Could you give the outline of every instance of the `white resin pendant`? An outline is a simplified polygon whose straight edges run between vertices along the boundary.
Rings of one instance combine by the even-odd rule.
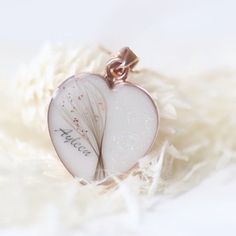
[[[89,182],[94,180],[101,181],[110,176],[121,176],[135,166],[139,159],[145,155],[154,141],[157,133],[159,120],[157,109],[151,97],[141,88],[123,80],[110,86],[106,78],[99,75],[91,74],[79,74],[81,75],[71,77],[62,83],[54,93],[49,107],[48,116],[48,123],[50,135],[54,146],[59,157],[64,165],[73,176],[81,178]]]

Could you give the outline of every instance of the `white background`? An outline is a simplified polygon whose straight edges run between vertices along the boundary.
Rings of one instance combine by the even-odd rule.
[[[130,46],[141,58],[141,66],[152,67],[168,75],[188,75],[218,68],[234,69],[236,64],[236,1],[232,0],[149,0],[142,1],[136,0],[121,0],[117,1],[111,0],[87,1],[73,0],[43,0],[39,1],[31,0],[10,0],[6,1],[0,0],[0,60],[1,64],[0,73],[6,75],[15,71],[18,65],[29,61],[32,57],[45,42],[64,42],[82,45],[92,45],[101,44],[113,51],[116,51],[123,46]]]
[[[124,46],[130,46],[140,57],[142,66],[152,67],[165,74],[175,76],[187,76],[213,70],[235,70],[236,66],[236,0],[151,0],[139,1],[126,0],[112,1],[100,0],[96,1],[86,0],[43,0],[37,1],[31,0],[10,0],[6,1],[0,0],[0,77],[6,79],[15,74],[20,64],[29,62],[42,45],[48,42],[64,42],[69,45],[103,45],[114,52]],[[145,225],[150,229],[158,222],[158,232],[162,235],[169,233],[168,235],[221,235],[235,235],[234,209],[236,205],[235,200],[235,167],[218,174],[220,186],[212,186],[211,179],[201,188],[197,188],[192,192],[172,202],[167,213],[158,208],[158,214],[152,216]],[[143,233],[147,232],[147,228],[143,227]],[[230,183],[228,179],[234,179]]]

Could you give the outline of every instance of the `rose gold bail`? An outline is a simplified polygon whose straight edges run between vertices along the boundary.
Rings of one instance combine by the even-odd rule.
[[[117,57],[121,59],[123,65],[122,66],[124,67],[128,67],[131,71],[138,62],[138,58],[132,50],[128,47],[125,47],[121,49],[118,53]]]
[[[112,58],[107,64],[106,69],[106,74],[105,76],[108,82],[110,87],[113,87],[116,83],[120,82],[125,81],[128,75],[129,71],[133,69],[134,66],[138,63],[138,59],[136,55],[134,53],[129,47],[124,47],[126,48],[122,48],[117,54],[116,57]]]

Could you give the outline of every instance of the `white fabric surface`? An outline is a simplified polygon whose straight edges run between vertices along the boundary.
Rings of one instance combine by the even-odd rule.
[[[236,51],[235,4],[234,0],[218,1],[209,0],[191,1],[183,0],[153,1],[60,1],[12,1],[3,2],[0,11],[0,60],[1,64],[0,77],[9,81],[0,81],[1,94],[0,135],[0,235],[8,236],[31,235],[139,235],[236,235],[236,212],[236,184],[235,103]],[[87,60],[80,60],[80,50],[76,45],[82,45],[101,44],[115,52],[122,46],[130,46],[140,57],[140,67],[152,67],[160,74],[150,75],[148,82],[139,77],[133,79],[148,88],[158,102],[162,116],[161,147],[156,146],[157,153],[153,153],[152,168],[145,170],[147,162],[143,162],[143,171],[155,178],[152,183],[144,183],[132,178],[122,184],[116,192],[101,196],[94,185],[83,189],[68,174],[57,160],[46,137],[44,115],[49,95],[42,92],[55,87],[58,82],[74,72],[89,71],[102,72],[102,63],[107,57],[96,58],[96,49],[83,54],[83,58],[95,58],[96,63],[89,65]],[[47,41],[54,42],[64,42],[68,45],[74,45],[72,52],[65,47],[47,47],[35,58],[36,51]],[[15,88],[10,81],[11,76],[20,84],[19,94],[13,96],[10,90]],[[188,130],[179,137],[172,134],[176,129]],[[21,66],[21,72],[16,71],[20,64],[26,64],[26,68]],[[139,195],[140,188],[149,195]],[[57,72],[58,67],[63,69],[61,74]],[[8,95],[11,102],[5,102]],[[35,102],[32,98],[33,94],[37,98]],[[18,117],[20,109],[23,117]],[[76,59],[73,64],[73,55]],[[7,82],[9,89],[5,88]],[[170,160],[165,156],[171,156]]]

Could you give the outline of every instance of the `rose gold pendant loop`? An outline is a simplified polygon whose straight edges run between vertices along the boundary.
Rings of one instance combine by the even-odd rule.
[[[133,69],[134,66],[138,63],[138,59],[136,55],[134,54],[130,48],[126,47],[124,48],[123,48],[118,52],[117,56],[111,59],[107,64],[106,69],[106,73],[105,77],[110,87],[112,87],[117,83],[124,81],[125,81],[128,76],[129,71]]]

